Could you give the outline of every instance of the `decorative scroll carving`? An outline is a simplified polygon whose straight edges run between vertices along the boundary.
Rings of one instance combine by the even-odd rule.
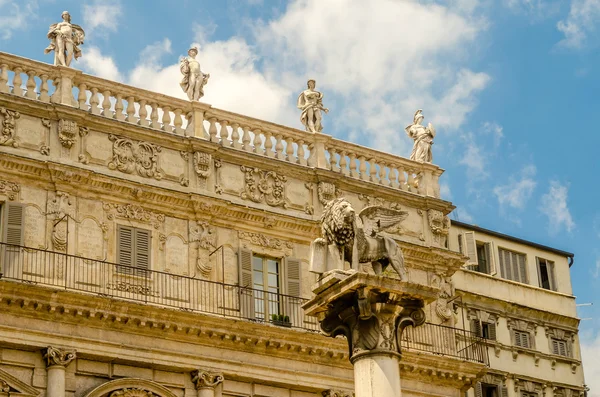
[[[76,137],[79,132],[78,124],[75,121],[60,119],[58,125],[58,137],[60,142],[63,147],[67,148],[71,148],[75,141]]]
[[[69,365],[76,357],[76,351],[72,350],[61,349],[50,346],[45,349],[44,356],[48,367],[56,365],[65,367]]]
[[[165,220],[165,215],[161,213],[158,213],[146,210],[138,205],[132,204],[120,205],[122,204],[104,203],[103,208],[107,213],[107,218],[112,221],[115,217],[135,220],[152,224],[155,229],[158,229]]]
[[[78,157],[79,161],[84,164],[88,164],[90,159],[90,155],[85,152],[85,146],[86,138],[89,133],[89,131],[88,127],[80,126],[79,129],[79,135],[81,138],[80,153]]]
[[[340,197],[342,193],[333,183],[325,182],[319,182],[317,189],[318,199],[324,207],[328,202],[332,200]]]
[[[10,385],[5,381],[4,380],[0,380],[0,393],[9,393],[11,389]]]
[[[162,150],[161,146],[145,142],[132,140],[128,138],[117,136],[111,134],[108,139],[113,142],[113,155],[112,159],[108,164],[109,169],[114,170],[116,169],[122,172],[129,174],[136,173],[141,176],[145,177],[154,178],[158,180],[162,179],[163,175],[158,169],[158,155]]]
[[[0,138],[0,145],[17,147],[19,146],[18,142],[15,137],[16,125],[16,119],[20,118],[20,112],[0,107],[0,112],[3,116],[2,129],[2,134]]]
[[[209,177],[211,171],[210,167],[212,159],[212,155],[204,152],[196,151],[193,155],[193,160],[194,170],[199,177],[205,179]]]
[[[220,372],[216,372],[198,369],[191,372],[192,382],[193,382],[197,390],[208,388],[215,388],[216,386],[224,381],[224,375]]]
[[[265,236],[265,235],[257,233],[245,232],[239,232],[238,235],[240,239],[248,241],[252,244],[266,248],[284,252],[286,256],[290,256],[292,254],[293,246],[291,242],[282,240],[277,238]]]
[[[354,397],[354,393],[349,391],[344,391],[340,390],[328,389],[330,390],[323,391],[322,394],[323,397]]]
[[[134,293],[142,295],[157,297],[161,295],[157,292],[152,290],[152,288],[147,286],[141,285],[132,284],[124,281],[119,281],[115,282],[106,284],[106,288],[110,290],[122,291],[123,292]]]
[[[431,285],[440,289],[440,291],[438,294],[438,298],[434,305],[436,314],[439,316],[443,323],[449,320],[453,317],[453,311],[448,302],[453,296],[453,287],[451,278],[436,274],[432,276]]]
[[[46,145],[41,145],[39,150],[42,155],[50,156],[50,147]]]
[[[245,175],[244,179],[245,183],[244,189],[240,195],[242,199],[247,199],[257,203],[265,202],[268,206],[288,208],[285,195],[285,187],[286,177],[273,171],[266,171],[252,167],[240,166]]]
[[[153,393],[149,391],[139,388],[122,388],[124,389],[114,391],[110,395],[110,397],[155,397],[157,396]]]
[[[450,224],[451,223],[449,217],[445,216],[441,211],[430,209],[428,212],[428,222],[434,237],[434,241],[439,244],[443,246],[445,245],[448,234],[449,234]]]
[[[364,202],[366,206],[378,206],[397,210],[401,210],[401,206],[399,203],[391,202],[382,198],[378,197],[374,197],[362,194],[358,194],[358,199]]]
[[[16,199],[17,196],[20,191],[20,187],[21,186],[16,183],[8,181],[2,180],[0,180],[0,194],[5,195],[9,198],[8,199],[12,201]]]

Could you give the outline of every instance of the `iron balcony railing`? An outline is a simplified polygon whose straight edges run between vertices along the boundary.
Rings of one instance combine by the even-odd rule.
[[[76,291],[149,304],[170,307],[192,312],[206,313],[229,318],[235,318],[316,332],[320,331],[316,317],[305,315],[302,306],[307,299],[245,287],[152,270],[142,269],[58,252],[0,243],[0,278],[55,288]],[[482,340],[469,331],[429,323],[418,327],[405,329],[401,342],[402,349],[423,352],[487,364],[487,348]]]

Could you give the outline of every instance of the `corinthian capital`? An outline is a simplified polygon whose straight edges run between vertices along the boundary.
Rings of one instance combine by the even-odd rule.
[[[206,370],[198,369],[191,372],[192,380],[193,384],[194,383],[197,390],[208,388],[214,388],[220,383],[224,382],[224,375],[220,372],[214,372]]]
[[[65,367],[69,365],[76,357],[76,351],[72,350],[61,349],[50,346],[44,350],[44,358],[46,361],[48,367],[57,365]]]
[[[330,390],[323,391],[322,394],[323,397],[354,397],[354,393],[349,391],[345,391],[336,389],[328,389]]]

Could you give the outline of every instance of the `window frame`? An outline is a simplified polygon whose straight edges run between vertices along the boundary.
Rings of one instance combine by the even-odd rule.
[[[568,341],[567,340],[554,337],[550,337],[550,341],[551,351],[552,354],[564,357],[571,357],[571,354]],[[564,347],[564,354],[560,354],[560,347],[561,343]],[[557,346],[557,349],[554,348],[556,342]]]
[[[498,254],[500,269],[500,274],[503,279],[525,284],[529,284],[529,280],[527,254],[502,247],[498,247]],[[510,256],[510,262],[507,266],[505,262],[506,257],[503,253],[508,253]],[[523,262],[522,267],[518,260],[519,257],[523,257]],[[516,269],[519,274],[518,278],[513,277]]]
[[[149,278],[151,277],[152,254],[152,230],[126,225],[118,224],[116,230],[116,272],[122,275],[129,275],[138,277]],[[122,231],[127,229],[131,230],[131,264],[125,264],[121,263],[121,255],[123,251],[121,240]],[[142,251],[138,245],[138,234],[143,233],[147,234],[147,259],[145,259],[146,265],[145,267],[139,266],[140,261],[137,259],[144,254],[138,251]]]
[[[547,259],[536,256],[536,266],[538,274],[538,283],[539,287],[544,289],[553,291],[557,291],[556,275],[555,270],[555,262]],[[548,288],[544,287],[542,281],[542,263],[543,261],[545,266],[548,282]]]
[[[531,333],[528,331],[524,331],[520,329],[513,329],[512,332],[512,341],[514,346],[522,348],[530,349],[534,348],[532,346]],[[524,346],[523,342],[523,336],[526,336],[527,340],[527,346]],[[517,335],[519,335],[518,339]]]

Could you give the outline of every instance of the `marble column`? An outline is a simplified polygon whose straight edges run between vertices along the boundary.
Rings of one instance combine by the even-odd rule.
[[[195,370],[191,373],[192,379],[197,391],[197,397],[216,397],[216,387],[224,381],[224,377],[222,373],[218,372],[209,371],[207,370],[199,369]]]
[[[76,352],[72,350],[61,349],[50,346],[44,350],[44,359],[46,360],[47,368],[47,384],[46,397],[65,397],[65,374],[66,368],[76,357]]]

